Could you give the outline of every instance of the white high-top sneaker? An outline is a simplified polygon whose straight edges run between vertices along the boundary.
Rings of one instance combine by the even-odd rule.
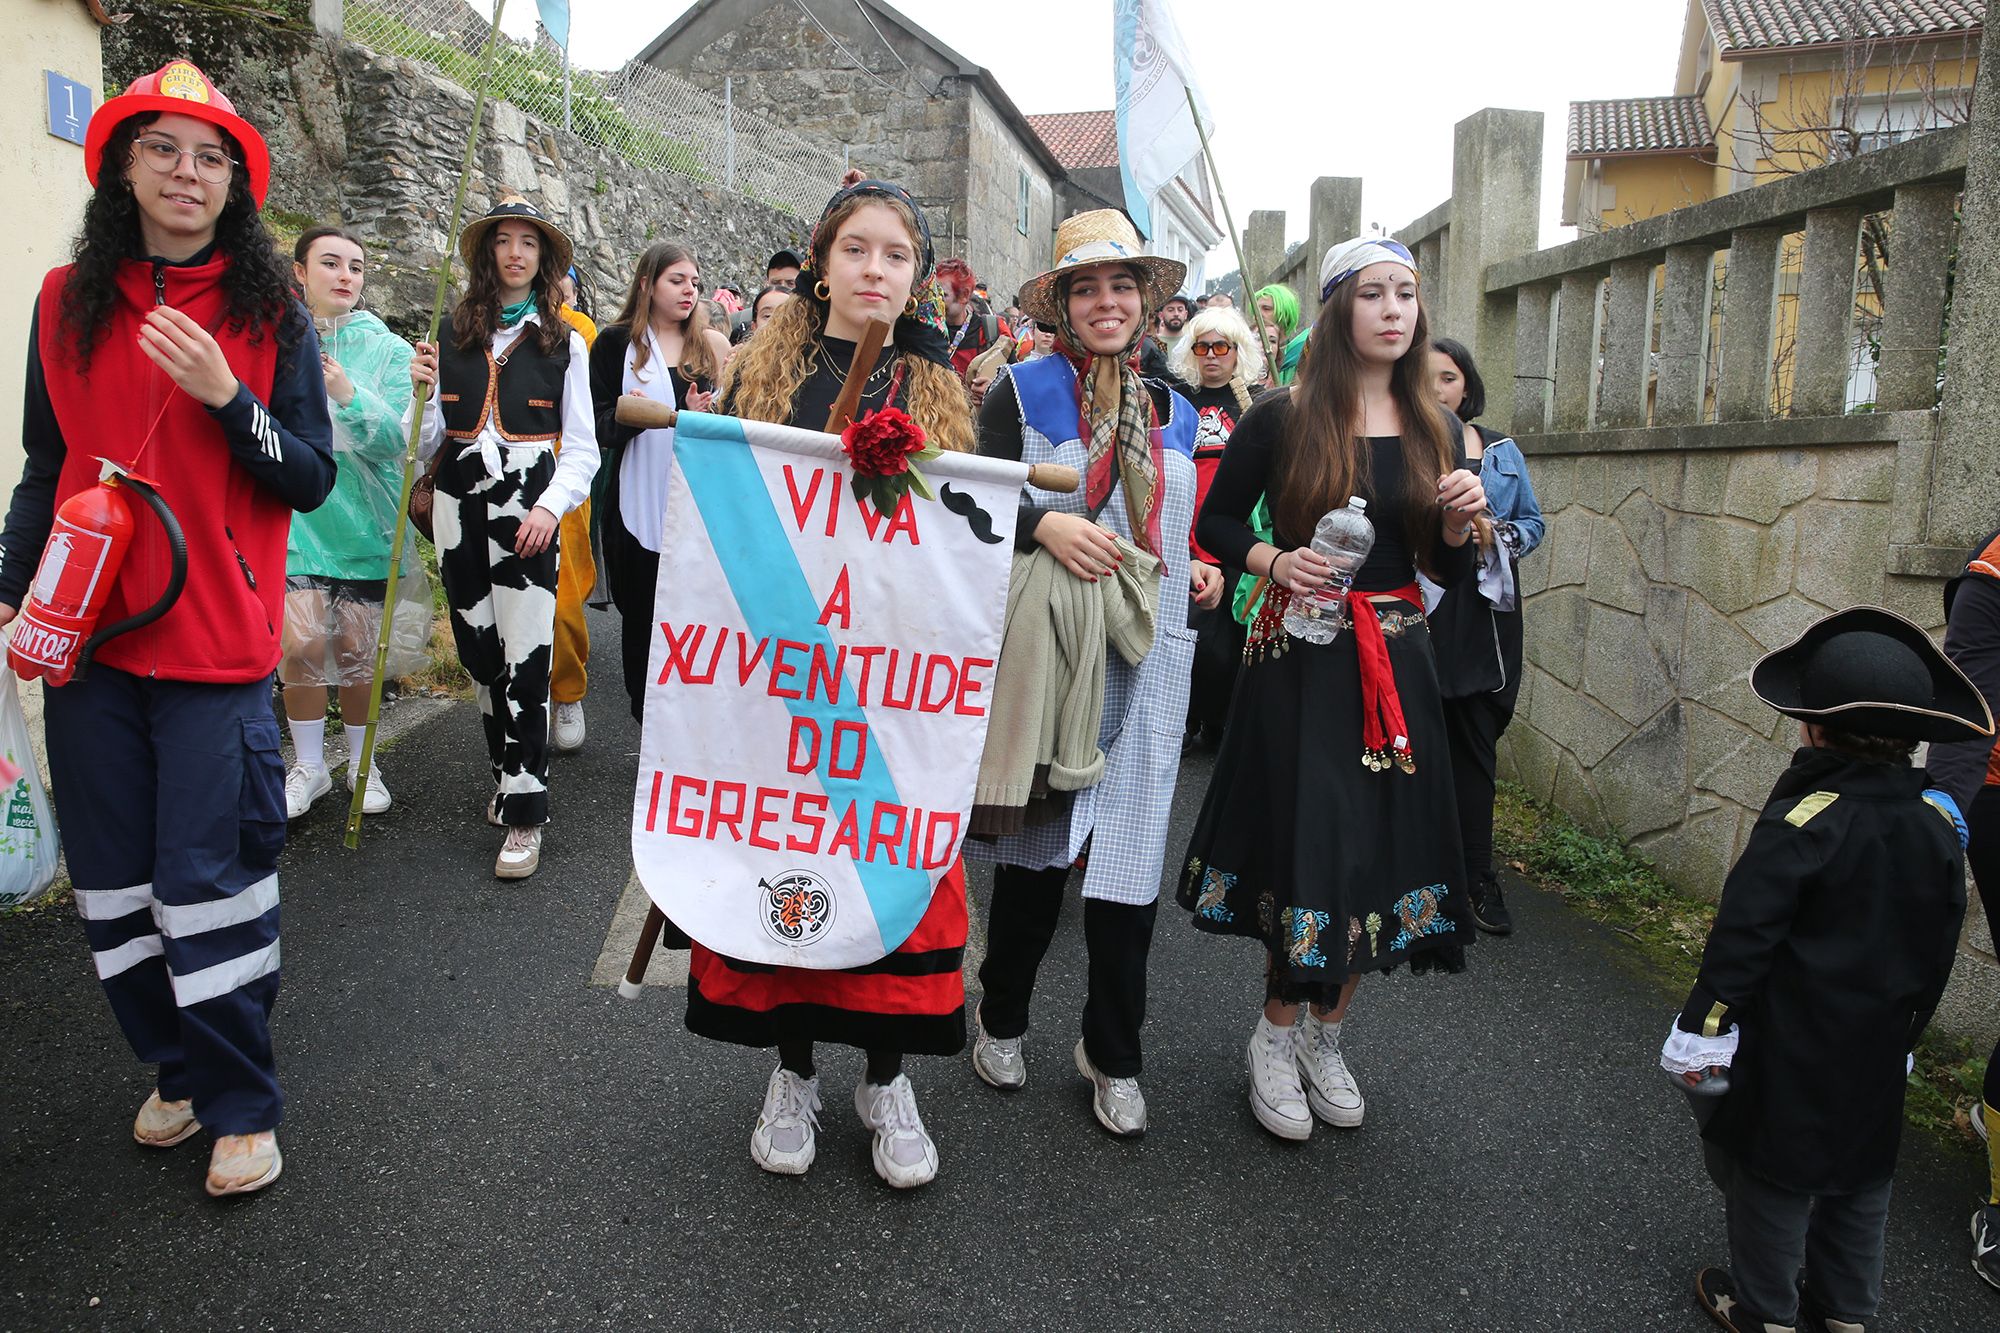
[[[1308,1011],[1299,1022],[1297,1046],[1298,1071],[1304,1076],[1306,1097],[1313,1113],[1335,1127],[1352,1128],[1362,1125],[1365,1112],[1365,1102],[1339,1048],[1340,1021],[1324,1022]]]
[[[1249,1100],[1253,1115],[1264,1128],[1279,1138],[1300,1142],[1311,1137],[1313,1122],[1297,1064],[1295,1028],[1288,1026],[1278,1026],[1261,1014],[1248,1046]]]

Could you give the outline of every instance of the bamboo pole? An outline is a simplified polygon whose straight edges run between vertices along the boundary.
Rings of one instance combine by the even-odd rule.
[[[377,645],[365,732],[358,773],[352,774],[353,789],[345,836],[347,848],[357,849],[367,784],[378,730],[382,693],[408,523],[408,506],[414,483],[424,415],[432,394],[427,392],[416,398],[405,454],[399,505],[392,539],[386,597]],[[502,35],[500,25],[506,0],[497,0],[478,78],[470,128],[461,163],[445,250],[439,266],[433,306],[426,341],[435,345],[441,322],[469,179],[474,163],[488,85]],[[343,716],[343,728],[350,722]]]
[[[1265,353],[1267,372],[1274,386],[1277,382],[1279,363],[1265,330],[1263,320],[1256,310],[1250,275],[1222,182],[1192,88],[1185,88],[1189,109],[1198,133],[1204,159],[1214,183],[1234,252],[1238,260],[1245,310],[1245,318],[1252,326]]]

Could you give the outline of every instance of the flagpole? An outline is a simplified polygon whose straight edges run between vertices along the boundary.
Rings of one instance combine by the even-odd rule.
[[[1245,308],[1246,319],[1253,325],[1265,354],[1268,377],[1276,385],[1279,366],[1262,319],[1256,310],[1246,263],[1239,234],[1236,230],[1218,169],[1214,160],[1208,137],[1192,87],[1183,84],[1190,112],[1198,133],[1203,155],[1224,214],[1225,223],[1238,262]]]
[[[366,791],[377,735],[388,650],[393,627],[408,520],[409,501],[414,484],[424,416],[431,394],[422,392],[415,400],[403,463],[399,504],[393,532],[382,621],[379,629],[366,724],[358,771],[350,774],[353,789],[345,836],[346,848],[357,849]],[[486,95],[501,36],[501,19],[506,0],[496,0],[487,46],[482,58],[468,136],[462,158],[445,249],[439,267],[432,312],[425,341],[434,345],[438,337],[470,174],[473,170]]]

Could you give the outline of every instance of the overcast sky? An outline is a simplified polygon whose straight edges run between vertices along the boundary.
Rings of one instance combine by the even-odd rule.
[[[1309,182],[1322,175],[1364,178],[1364,220],[1394,231],[1443,201],[1450,191],[1453,124],[1487,105],[1544,113],[1543,241],[1549,245],[1570,235],[1558,225],[1567,103],[1573,100],[1670,94],[1687,0],[1431,0],[1424,4],[1362,4],[1352,0],[1169,0],[1218,126],[1213,149],[1239,232],[1251,209],[1285,209],[1289,242],[1306,238]],[[892,5],[967,58],[989,68],[1027,114],[1112,107],[1111,0],[889,0]],[[572,60],[582,68],[614,68],[633,55],[690,6],[675,0],[572,0]],[[513,0],[504,24],[511,34],[532,31],[534,4]],[[793,0],[822,16],[858,0]],[[1226,240],[1210,259],[1211,274],[1235,269]]]

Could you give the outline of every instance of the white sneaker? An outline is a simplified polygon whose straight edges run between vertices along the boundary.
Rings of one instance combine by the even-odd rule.
[[[557,703],[554,707],[552,731],[552,743],[555,751],[561,753],[575,752],[583,746],[586,736],[586,725],[582,701],[570,703]]]
[[[872,1158],[876,1173],[891,1187],[905,1189],[925,1185],[935,1178],[938,1167],[938,1153],[919,1116],[912,1085],[906,1075],[900,1074],[886,1087],[863,1082],[857,1085],[854,1096],[856,1112],[866,1126],[874,1132]]]
[[[1275,1025],[1261,1014],[1248,1046],[1249,1104],[1258,1123],[1277,1137],[1293,1141],[1308,1140],[1314,1126],[1306,1092],[1301,1082],[1295,1027]]]
[[[495,864],[495,876],[502,879],[522,879],[533,875],[538,868],[542,831],[541,826],[511,826]]]
[[[1323,1022],[1308,1011],[1300,1020],[1296,1047],[1298,1071],[1303,1076],[1307,1100],[1315,1116],[1337,1127],[1352,1128],[1362,1125],[1366,1104],[1339,1048],[1340,1022]]]
[[[751,1141],[751,1156],[759,1167],[774,1174],[801,1175],[811,1166],[816,1154],[817,1113],[821,1105],[818,1078],[803,1078],[781,1067],[773,1071]]]
[[[984,1027],[980,1013],[976,1008],[974,1018],[974,1038],[971,1057],[975,1073],[987,1084],[1003,1091],[1017,1090],[1025,1085],[1026,1071],[1021,1038],[1001,1039],[991,1037]]]
[[[332,787],[330,772],[324,767],[310,767],[294,764],[286,771],[285,790],[288,819],[297,819],[306,814],[316,800],[330,791]]]
[[[392,798],[383,781],[379,762],[370,762],[362,805],[363,814],[376,815],[388,811],[392,804]],[[350,763],[347,784],[350,794],[354,788],[353,767]]]
[[[1080,1038],[1073,1052],[1077,1070],[1094,1084],[1093,1112],[1101,1125],[1116,1136],[1142,1138],[1147,1128],[1147,1111],[1145,1101],[1136,1078],[1112,1078],[1099,1071],[1089,1059],[1083,1042]]]

